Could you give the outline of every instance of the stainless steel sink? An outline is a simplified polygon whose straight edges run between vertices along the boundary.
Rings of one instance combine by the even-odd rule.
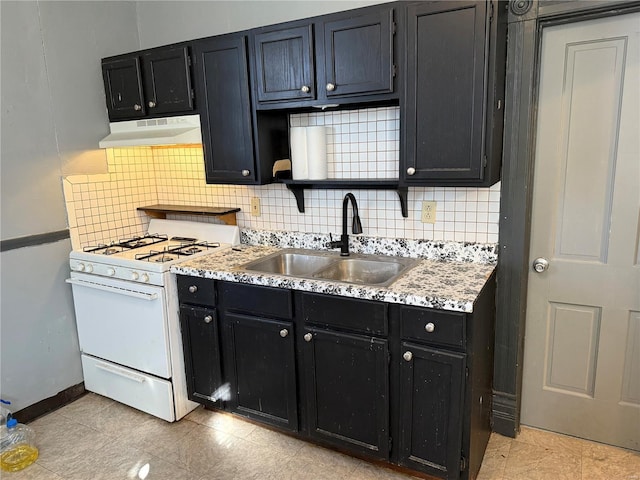
[[[394,282],[398,277],[417,264],[421,260],[406,258],[374,255],[352,254],[348,257],[342,257],[336,252],[318,252],[294,249],[288,249],[267,256],[240,266],[241,270],[298,277],[377,286],[387,286]]]
[[[277,254],[273,254],[251,262],[240,267],[245,270],[292,276],[309,276],[320,269],[329,265],[335,260],[330,257],[313,254],[290,252],[278,252]]]
[[[355,258],[337,260],[327,267],[315,273],[314,277],[351,283],[378,285],[386,285],[392,281],[407,268],[404,264],[395,261],[379,260],[371,260]]]

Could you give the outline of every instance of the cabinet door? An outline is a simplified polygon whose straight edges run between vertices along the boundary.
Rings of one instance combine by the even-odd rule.
[[[193,102],[188,47],[170,48],[148,52],[142,56],[145,99],[149,114],[156,115],[179,112],[187,112],[193,110],[194,106]]]
[[[406,342],[401,342],[401,389],[400,411],[401,417],[400,464],[418,470],[448,479],[459,479],[462,444],[462,426],[463,388],[465,361],[465,354],[429,348]]]
[[[215,309],[188,306],[182,305],[180,309],[180,317],[187,382],[187,388],[189,399],[210,406],[221,406],[222,401],[228,399],[228,386],[222,384],[220,360],[220,343],[217,318]]]
[[[299,27],[254,34],[254,41],[256,68],[256,94],[259,102],[264,102],[288,100],[306,100],[315,98],[315,72],[313,56],[313,37],[311,24]]]
[[[293,323],[280,321],[225,312],[223,320],[225,335],[225,371],[229,378],[231,389],[231,397],[228,405],[231,410],[257,420],[296,432],[298,428],[294,339]]]
[[[392,92],[394,71],[393,60],[393,9],[384,9],[368,14],[324,23],[324,84],[317,87],[325,90],[327,98],[349,95],[387,93]]]
[[[307,328],[305,332],[303,345],[309,433],[311,437],[376,459],[385,460],[389,457],[388,341],[371,337]]]
[[[484,174],[484,130],[486,89],[485,78],[486,2],[454,1],[450,2],[427,2],[409,6],[407,14],[407,73],[405,107],[403,118],[405,149],[404,164],[401,169],[402,178],[409,183],[449,180],[461,182],[481,182]]]
[[[128,58],[115,60],[102,60],[102,70],[105,89],[106,100],[109,119],[113,121],[131,118],[142,117],[146,115],[146,110],[143,96],[141,72],[139,58],[136,56]]]
[[[199,41],[194,44],[195,84],[199,105],[204,151],[205,170],[207,183],[227,183],[250,184],[256,182],[255,159],[253,144],[253,131],[248,78],[246,36],[222,36]]]

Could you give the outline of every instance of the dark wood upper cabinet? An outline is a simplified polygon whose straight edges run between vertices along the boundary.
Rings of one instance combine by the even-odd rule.
[[[255,80],[258,102],[285,101],[315,98],[315,71],[313,51],[313,33],[312,24],[256,33],[254,39],[256,76]]]
[[[142,77],[139,58],[137,55],[128,58],[110,59],[102,59],[102,69],[109,120],[113,121],[145,117],[146,111],[142,88]]]
[[[126,120],[164,115],[188,113],[194,111],[194,101],[191,80],[189,50],[187,46],[167,47],[102,59],[102,68],[108,114],[111,121]]]
[[[145,98],[149,113],[156,114],[165,114],[192,111],[194,107],[191,82],[189,53],[187,46],[151,51],[142,55],[143,74]]]
[[[193,46],[194,58],[195,88],[199,99],[206,177],[207,183],[228,183],[249,184],[257,182],[253,137],[252,114],[249,87],[246,35],[231,35],[213,37],[194,42]]]
[[[252,48],[255,61],[255,71],[254,88],[259,108],[278,108],[345,102],[376,101],[377,96],[386,95],[383,99],[387,99],[395,90],[394,40],[395,34],[394,8],[384,5],[354,10],[295,22],[256,29],[253,34]]]
[[[394,9],[375,9],[370,13],[321,23],[325,42],[318,48],[324,67],[323,73],[324,83],[319,86],[327,98],[336,98],[346,95],[357,95],[393,92],[395,68],[393,63]]]
[[[407,8],[406,86],[402,114],[404,153],[401,157],[401,178],[408,185],[438,184],[488,186],[498,181],[501,153],[501,142],[495,138],[502,133],[501,107],[504,87],[504,57],[496,59],[506,44],[503,27],[494,16],[493,2],[477,1],[443,1],[410,4]]]

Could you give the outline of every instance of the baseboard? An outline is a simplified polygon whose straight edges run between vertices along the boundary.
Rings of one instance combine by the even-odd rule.
[[[83,381],[62,391],[54,396],[47,398],[13,413],[13,415],[21,423],[28,423],[45,414],[55,410],[77,399],[86,393]]]
[[[514,438],[519,430],[519,422],[517,404],[515,395],[502,392],[493,391],[492,430],[502,435]]]

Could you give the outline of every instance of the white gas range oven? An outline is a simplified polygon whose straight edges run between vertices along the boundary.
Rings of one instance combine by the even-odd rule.
[[[180,419],[198,405],[188,400],[187,395],[175,276],[168,272],[171,266],[187,259],[228,248],[239,243],[239,227],[204,223],[151,219],[147,235],[72,251],[70,255],[71,278],[66,281],[72,285],[84,380],[86,389],[128,405],[170,422]]]

